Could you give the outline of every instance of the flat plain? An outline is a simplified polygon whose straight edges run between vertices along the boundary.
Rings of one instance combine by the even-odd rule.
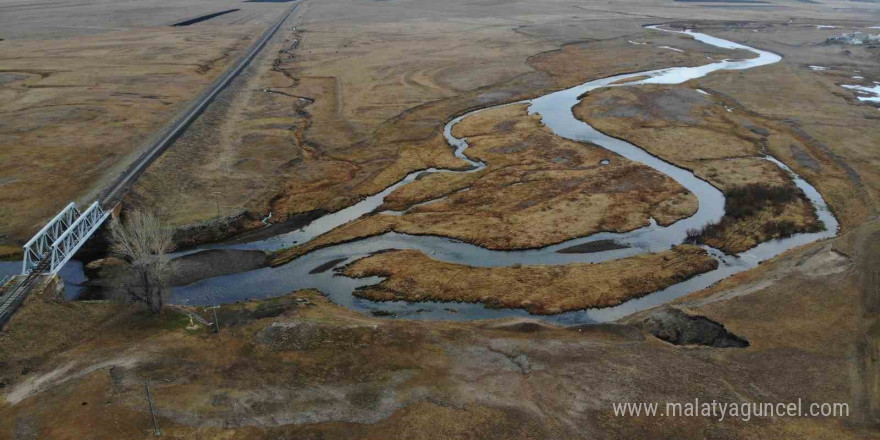
[[[783,56],[779,63],[742,71],[723,71],[681,84],[610,87],[589,93],[572,109],[575,117],[702,178],[727,196],[726,216],[694,239],[732,256],[775,239],[824,227],[790,175],[763,158],[770,154],[815,186],[841,224],[838,236],[798,247],[701,290],[604,324],[550,325],[540,316],[620,305],[719,267],[716,259],[694,244],[592,264],[474,267],[439,260],[416,250],[381,251],[335,269],[334,276],[383,277],[380,283],[353,291],[357,301],[438,301],[448,304],[449,322],[359,314],[309,288],[273,298],[220,305],[216,333],[187,315],[209,316],[201,307],[174,307],[156,318],[135,305],[101,301],[56,301],[51,284],[31,297],[0,335],[0,438],[152,438],[154,429],[143,386],[149,380],[158,425],[167,438],[880,438],[880,289],[880,147],[879,107],[843,85],[880,83],[880,46],[828,44],[827,37],[880,26],[880,6],[871,2],[739,2],[515,0],[303,0],[257,58],[136,182],[121,209],[148,208],[174,227],[180,248],[295,230],[317,217],[353,205],[421,169],[442,168],[457,172],[428,174],[390,193],[378,209],[310,240],[268,253],[266,265],[292,264],[314,250],[390,232],[443,237],[498,251],[539,248],[600,232],[628,232],[651,224],[668,225],[694,214],[699,200],[669,176],[592,144],[559,138],[522,104],[498,107],[464,118],[452,131],[469,142],[468,156],[487,165],[472,174],[443,137],[445,123],[472,110],[513,103],[612,75],[754,56],[745,50],[722,50],[681,35],[644,28],[650,24],[685,27]],[[292,2],[77,2],[37,4],[0,0],[0,254],[13,260],[33,232],[67,202],[89,203]],[[787,417],[720,420],[710,417],[615,417],[611,404],[625,402],[689,402],[696,398],[729,402],[847,402],[848,417]],[[528,319],[455,321],[461,302],[529,311]],[[219,258],[215,268],[185,277],[191,282],[219,274],[228,263]],[[188,26],[172,26],[182,21],[236,9]]]

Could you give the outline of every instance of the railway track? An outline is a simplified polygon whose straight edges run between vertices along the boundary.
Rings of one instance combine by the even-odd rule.
[[[299,6],[302,0],[295,0],[291,6],[278,21],[266,30],[248,49],[239,59],[218,78],[195,100],[163,130],[158,138],[146,147],[138,158],[130,165],[99,195],[98,200],[102,208],[109,211],[119,202],[137,179],[187,128],[234,79],[244,71]],[[43,256],[34,268],[6,294],[0,297],[0,330],[9,321],[39,277],[45,273],[50,266],[51,252]]]
[[[35,285],[36,281],[48,268],[50,264],[49,258],[43,258],[37,266],[30,272],[26,275],[24,280],[13,286],[10,291],[0,297],[0,329],[2,329],[25,299],[31,288]],[[9,283],[14,283],[15,279],[13,278]]]
[[[181,114],[168,126],[164,130],[158,139],[148,146],[140,156],[101,193],[99,200],[104,209],[110,209],[119,202],[131,186],[153,161],[161,155],[235,78],[249,66],[251,62],[277,32],[283,24],[297,8],[302,0],[296,0],[276,23],[266,30],[260,37],[233,66],[228,69]]]

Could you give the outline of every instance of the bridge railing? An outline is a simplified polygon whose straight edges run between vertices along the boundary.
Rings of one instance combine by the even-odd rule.
[[[75,204],[71,202],[64,208],[49,222],[29,241],[24,246],[24,253],[22,267],[22,273],[24,274],[35,268],[43,258],[47,256],[52,250],[52,245],[76,220],[80,216],[80,212],[76,209]]]

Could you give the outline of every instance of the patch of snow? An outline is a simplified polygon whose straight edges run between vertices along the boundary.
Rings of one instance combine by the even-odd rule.
[[[838,26],[828,25],[817,25],[816,28],[819,29],[834,29],[838,28]]]
[[[847,89],[854,90],[858,93],[866,95],[874,95],[872,96],[856,96],[861,101],[871,102],[876,103],[880,103],[880,83],[874,81],[875,87],[852,85],[842,85],[842,87]]]
[[[685,51],[677,48],[676,48],[668,46],[658,46],[661,48],[667,49],[679,52],[683,52]]]
[[[638,42],[630,40],[627,41],[631,44],[638,45],[646,45],[649,43],[642,42]]]
[[[809,68],[814,71],[824,71],[829,69],[828,67],[812,65],[810,65]]]
[[[853,76],[852,79],[856,79],[860,80],[865,78],[864,77],[860,76]]]
[[[709,93],[701,89],[696,89],[696,91],[702,94],[706,95],[710,95]]]

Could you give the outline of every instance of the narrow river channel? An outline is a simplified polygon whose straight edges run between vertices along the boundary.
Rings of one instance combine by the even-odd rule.
[[[363,312],[380,311],[407,318],[468,320],[490,318],[534,316],[520,309],[489,309],[479,304],[419,302],[376,302],[353,297],[354,289],[380,282],[381,278],[354,279],[335,274],[333,270],[311,273],[316,267],[335,261],[339,267],[378,251],[390,249],[415,249],[437,260],[474,266],[555,265],[583,262],[599,262],[626,257],[641,253],[662,251],[683,242],[687,229],[700,227],[723,216],[725,199],[719,190],[690,172],[660,159],[632,144],[606,135],[574,117],[572,109],[587,92],[604,87],[629,87],[644,84],[678,84],[722,70],[743,70],[775,63],[782,59],[777,55],[693,31],[674,31],[652,26],[656,30],[686,34],[703,43],[722,48],[748,50],[758,56],[747,60],[725,60],[697,67],[676,67],[633,73],[595,80],[528,101],[530,114],[537,114],[556,135],[573,140],[590,142],[655,169],[673,178],[698,198],[700,207],[694,215],[663,228],[652,221],[650,225],[627,233],[600,233],[539,249],[520,251],[495,251],[447,238],[389,233],[313,251],[285,265],[207,279],[173,289],[172,301],[179,304],[208,305],[283,295],[298,289],[316,288],[340,305]],[[836,235],[839,225],[817,190],[776,159],[767,157],[771,161],[786,170],[811,201],[826,230],[767,242],[736,256],[728,256],[715,249],[703,246],[721,264],[715,270],[615,307],[577,311],[539,318],[555,323],[566,324],[610,321],[701,289],[796,246]],[[388,194],[427,173],[480,172],[486,165],[466,157],[467,140],[453,137],[452,127],[475,111],[451,120],[445,127],[446,138],[457,156],[469,162],[473,167],[466,171],[431,169],[413,172],[399,182],[352,206],[320,218],[299,230],[249,243],[205,246],[199,249],[256,249],[270,251],[304,243],[341,225],[376,211]],[[586,254],[561,253],[557,250],[600,240],[612,240],[627,247]]]

